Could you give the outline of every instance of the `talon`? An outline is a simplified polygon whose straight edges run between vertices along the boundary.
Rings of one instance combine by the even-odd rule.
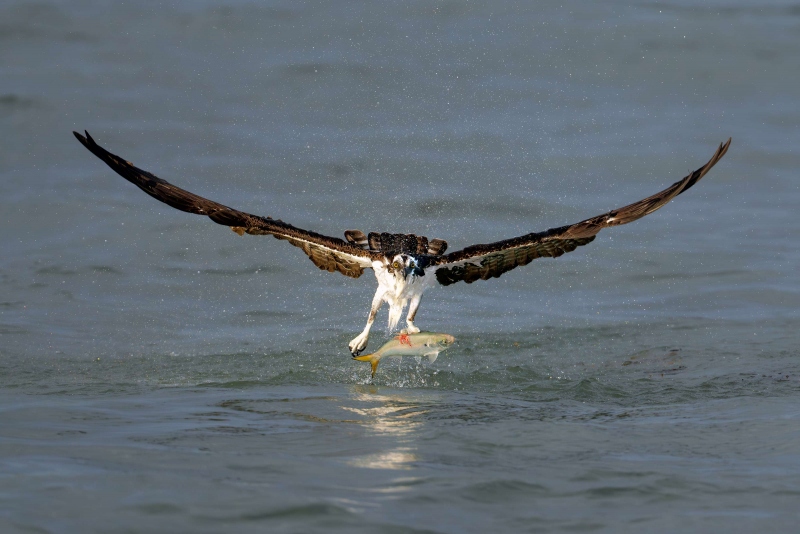
[[[357,337],[351,341],[348,345],[349,350],[354,357],[359,355],[366,347],[368,343],[368,338],[362,334]]]
[[[348,347],[350,351],[354,356],[358,356],[361,352],[365,350],[368,344],[369,338],[369,327],[371,323],[368,323],[367,327],[357,336],[348,343]]]

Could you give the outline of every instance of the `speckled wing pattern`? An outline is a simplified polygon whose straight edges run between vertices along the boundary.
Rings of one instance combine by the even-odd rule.
[[[707,173],[726,153],[731,142],[730,138],[726,143],[721,144],[713,156],[706,164],[664,190],[637,202],[595,217],[570,225],[552,229],[538,233],[533,233],[489,244],[474,245],[437,258],[434,262],[437,281],[444,286],[461,281],[468,283],[500,276],[504,273],[540,257],[558,257],[594,240],[598,232],[604,228],[629,223],[656,211],[678,195],[689,189]]]
[[[380,254],[340,239],[323,235],[297,228],[280,220],[253,215],[231,208],[181,189],[158,177],[107,151],[96,143],[87,131],[85,136],[73,131],[75,136],[84,146],[121,176],[135,185],[151,196],[181,211],[207,216],[214,222],[231,227],[237,234],[271,235],[278,239],[285,240],[302,250],[320,270],[336,271],[353,278],[359,278],[365,269],[372,267],[372,259],[380,259]]]

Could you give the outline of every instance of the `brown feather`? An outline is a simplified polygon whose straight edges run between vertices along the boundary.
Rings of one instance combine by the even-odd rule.
[[[447,242],[441,239],[433,239],[429,241],[428,247],[427,254],[436,256],[444,254],[448,246]]]
[[[428,253],[428,239],[423,236],[418,236],[414,234],[394,234],[385,232],[381,233],[371,232],[368,238],[370,250],[383,253],[385,257],[390,257],[396,254],[418,254],[420,255]]]
[[[510,270],[528,263],[537,257],[556,257],[573,250],[594,240],[597,233],[603,228],[629,223],[656,211],[678,195],[689,189],[707,173],[726,153],[731,143],[730,138],[726,143],[721,144],[713,156],[706,164],[664,190],[637,202],[595,217],[570,225],[552,229],[538,233],[533,233],[489,244],[474,245],[439,258],[433,263],[441,265],[436,271],[436,277],[440,284],[447,285],[460,281],[470,283],[476,280],[497,277]]]
[[[700,180],[727,153],[731,140],[721,144],[715,154],[705,165],[661,192],[634,203],[598,216],[570,225],[487,244],[473,245],[443,256],[448,244],[442,239],[431,239],[413,234],[371,233],[367,236],[357,229],[345,232],[346,241],[297,228],[280,220],[254,215],[231,208],[179,188],[103,149],[87,133],[85,137],[73,131],[76,138],[89,150],[116,172],[151,196],[179,210],[206,216],[219,224],[226,225],[239,235],[272,235],[301,249],[320,269],[337,272],[356,278],[375,260],[401,253],[427,256],[426,264],[436,267],[436,278],[444,286],[460,281],[471,282],[499,276],[508,271],[540,257],[557,257],[592,241],[601,229],[632,222],[657,210]]]
[[[218,224],[229,226],[236,234],[264,235],[268,234],[286,241],[302,250],[320,268],[331,272],[337,271],[349,277],[358,278],[373,260],[381,256],[340,239],[297,228],[280,220],[254,215],[231,208],[181,189],[158,177],[107,151],[96,143],[87,131],[85,137],[74,131],[75,136],[84,146],[121,176],[135,185],[154,198],[182,211],[206,216]]]
[[[346,230],[345,233],[345,237],[348,242],[357,246],[362,249],[369,250],[369,246],[366,235],[362,231],[358,230]]]

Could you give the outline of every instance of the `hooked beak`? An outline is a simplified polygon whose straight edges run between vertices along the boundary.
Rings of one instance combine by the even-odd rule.
[[[419,267],[416,263],[412,263],[412,264],[404,268],[404,276],[406,279],[410,276],[415,277],[420,277],[426,275],[423,269]]]

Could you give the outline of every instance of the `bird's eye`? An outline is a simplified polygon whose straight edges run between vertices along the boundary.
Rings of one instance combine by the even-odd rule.
[[[396,261],[392,263],[392,268],[396,270],[401,268],[401,266],[399,262]]]

